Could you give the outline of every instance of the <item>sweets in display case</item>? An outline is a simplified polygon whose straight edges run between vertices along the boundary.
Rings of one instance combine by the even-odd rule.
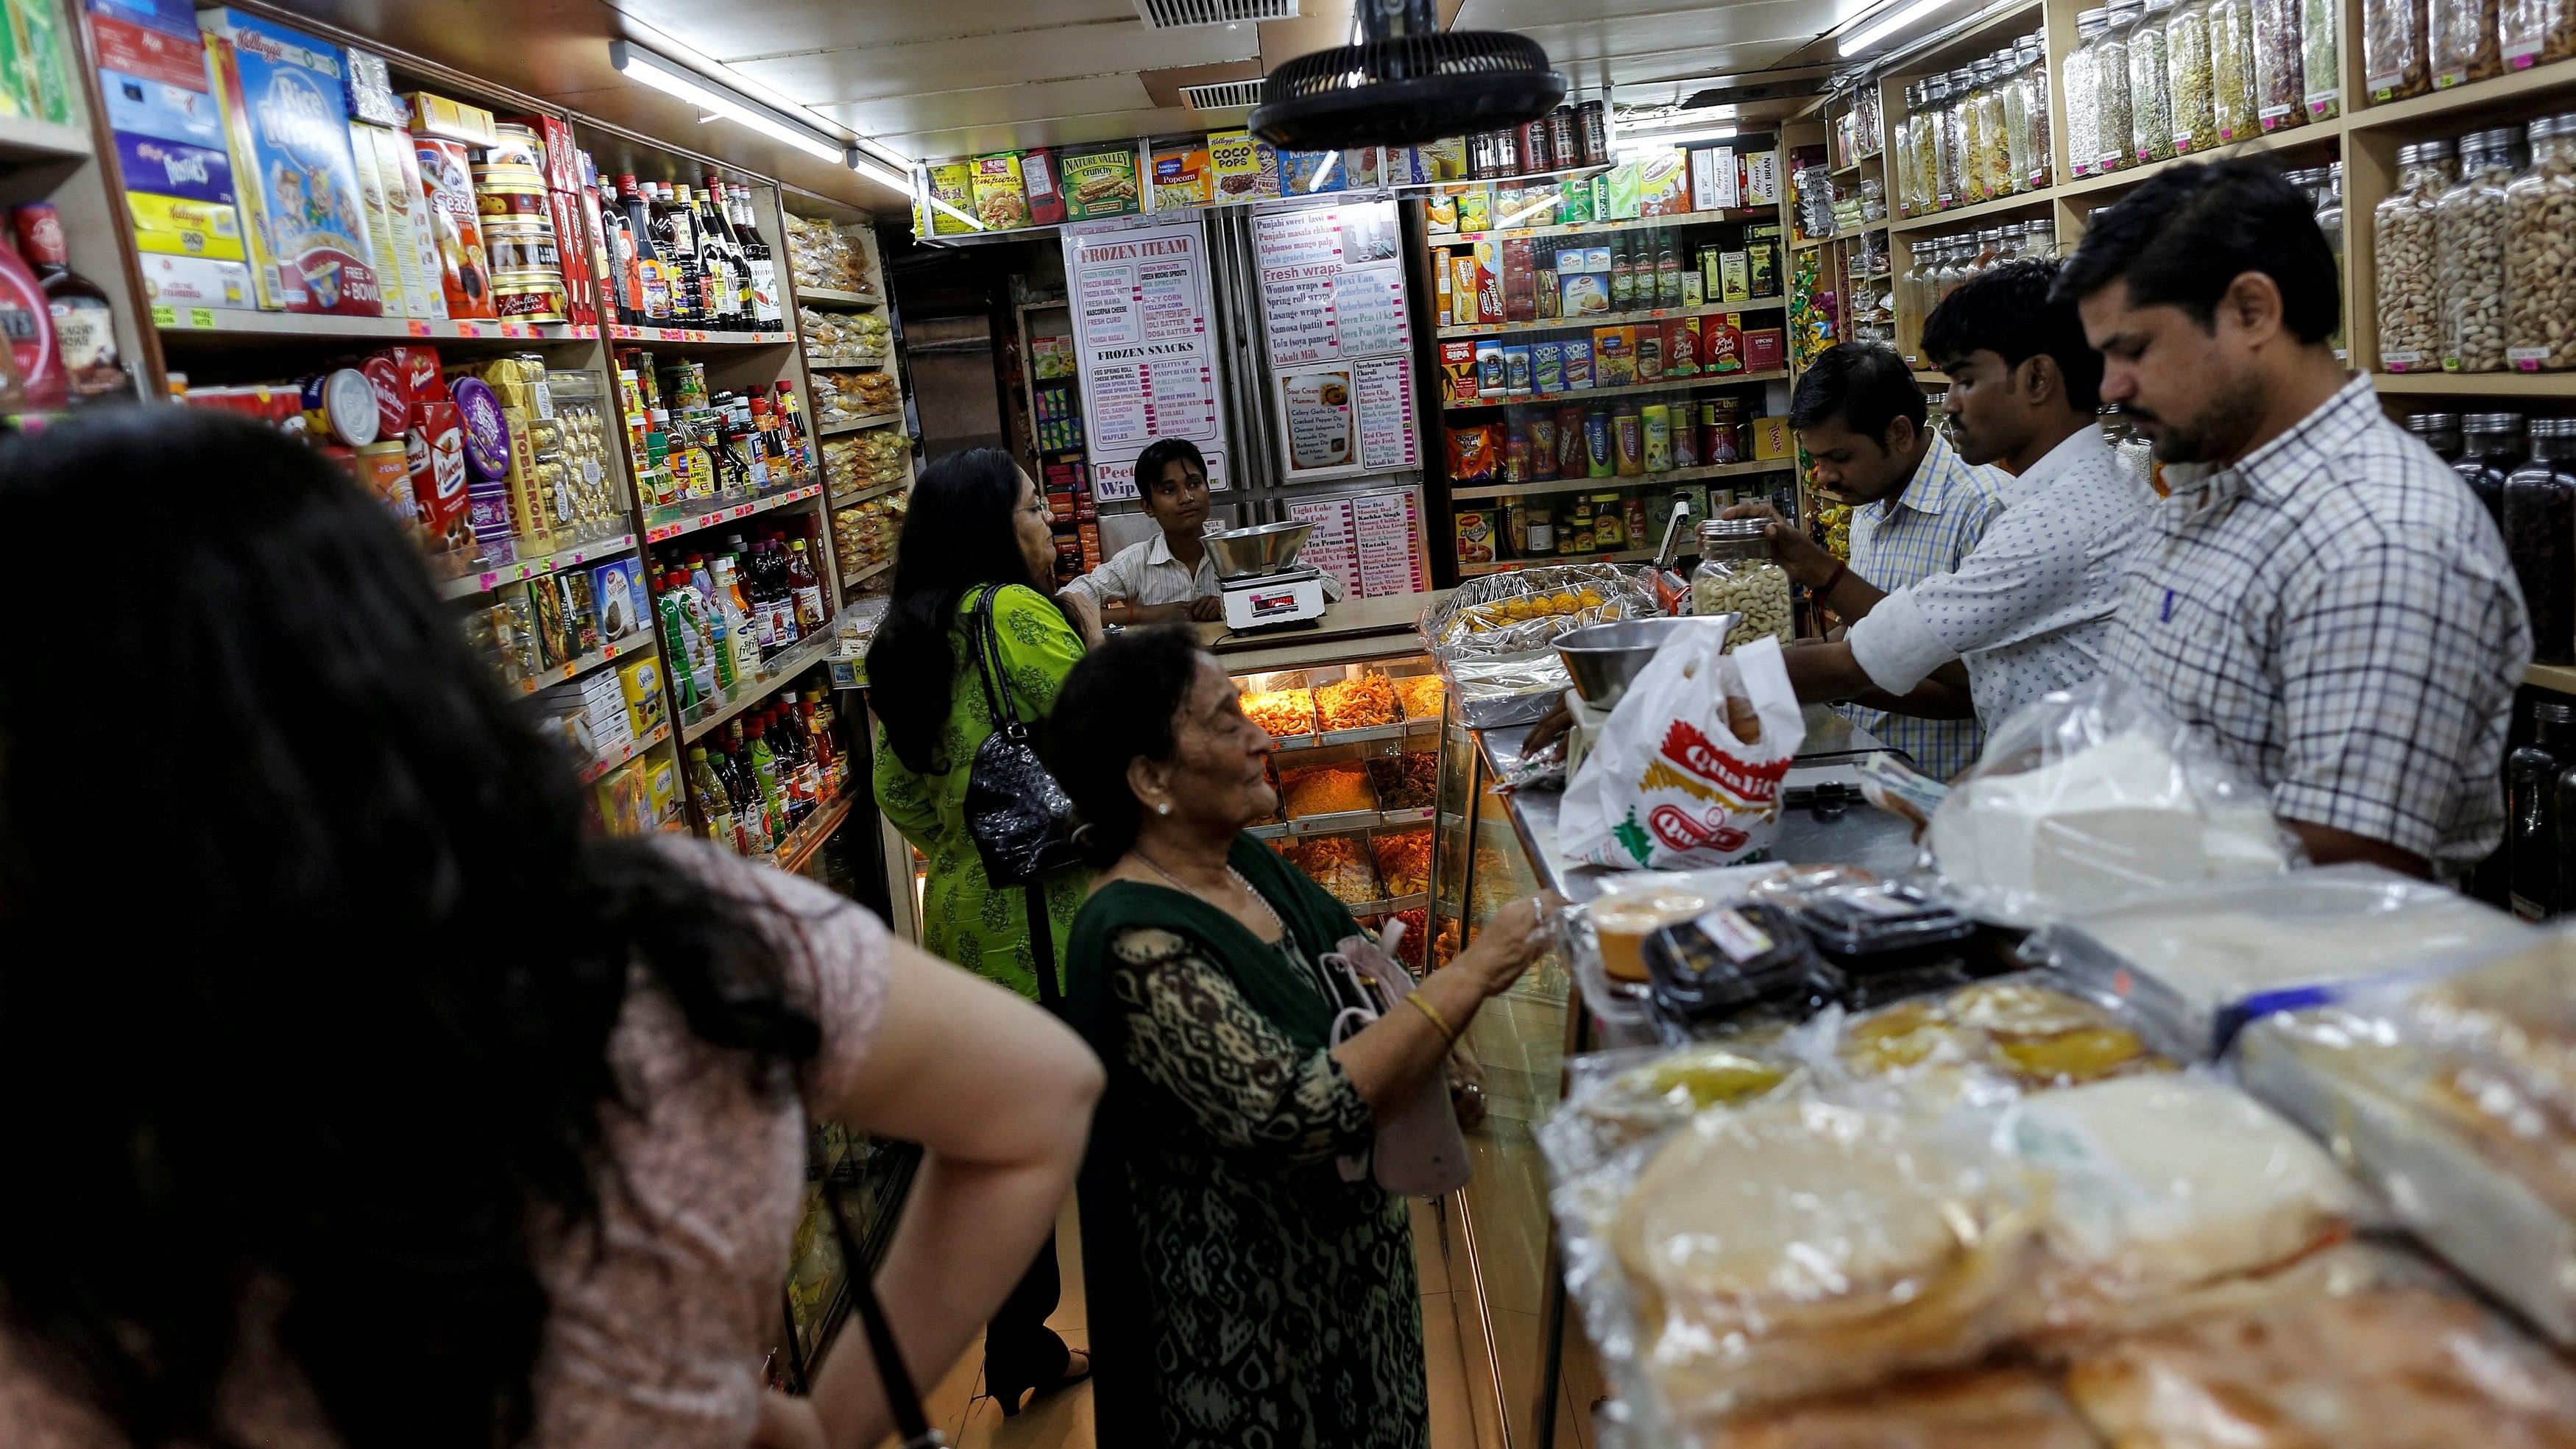
[[[1316,686],[1313,691],[1318,724],[1322,730],[1342,730],[1394,724],[1398,721],[1398,696],[1391,682],[1382,675],[1364,674],[1355,677]]]
[[[1278,847],[1282,855],[1346,905],[1359,905],[1383,899],[1377,873],[1359,836],[1325,836],[1308,839],[1283,841]]]
[[[1287,816],[1295,818],[1377,810],[1378,806],[1364,768],[1356,763],[1303,766],[1279,770],[1280,788]]]
[[[1418,750],[1371,758],[1365,763],[1384,810],[1424,809],[1431,806],[1437,798],[1439,758],[1437,750]]]
[[[1419,829],[1377,833],[1369,838],[1370,852],[1387,895],[1392,898],[1421,894],[1429,889],[1432,857],[1431,829],[1424,827]]]
[[[1258,692],[1245,692],[1239,696],[1239,706],[1246,717],[1275,737],[1312,734],[1317,726],[1312,692],[1304,688]]]

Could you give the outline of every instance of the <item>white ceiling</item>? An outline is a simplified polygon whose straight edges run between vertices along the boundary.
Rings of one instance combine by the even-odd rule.
[[[1153,72],[1234,62],[1264,70],[1348,35],[1351,0],[1303,0],[1301,21],[1152,30],[1128,0],[707,0],[607,0],[617,11],[706,54],[769,93],[911,157],[932,160],[988,151],[1187,131],[1240,122],[1241,112],[1206,115],[1159,103],[1147,86]],[[1649,83],[1755,72],[1781,64],[1876,0],[1725,0],[1697,5],[1670,0],[1443,0],[1456,28],[1517,30],[1539,40],[1583,92],[1635,85],[1655,100],[1674,89]]]

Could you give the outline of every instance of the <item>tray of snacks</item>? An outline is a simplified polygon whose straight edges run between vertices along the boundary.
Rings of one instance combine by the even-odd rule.
[[[1382,900],[1385,896],[1365,840],[1354,836],[1328,836],[1284,841],[1275,846],[1283,856],[1345,905],[1356,908]]]
[[[1536,719],[1571,682],[1550,644],[1563,632],[1593,624],[1660,613],[1641,569],[1604,564],[1541,565],[1470,579],[1421,616],[1419,628],[1427,647],[1455,688],[1466,723],[1480,729]]]
[[[1298,687],[1267,690],[1242,690],[1237,701],[1243,714],[1279,741],[1311,739],[1317,727],[1313,692],[1309,689]]]
[[[1379,806],[1364,765],[1356,761],[1283,767],[1277,770],[1284,812],[1294,833],[1311,833],[1377,824]]]
[[[1369,838],[1370,850],[1389,898],[1401,898],[1425,894],[1429,891],[1433,851],[1432,832],[1427,827],[1379,832]]]

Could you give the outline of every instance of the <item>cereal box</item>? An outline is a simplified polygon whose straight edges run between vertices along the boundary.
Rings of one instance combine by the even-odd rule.
[[[1262,172],[1256,143],[1247,130],[1210,132],[1207,138],[1207,155],[1212,177],[1214,199],[1219,202],[1235,202],[1275,197],[1275,174],[1272,180],[1273,191],[1262,191]]]
[[[1208,150],[1202,143],[1156,148],[1152,160],[1155,209],[1159,211],[1205,205],[1213,200],[1212,166]]]
[[[402,264],[408,249],[398,249],[392,223],[392,208],[399,200],[400,175],[396,174],[390,191],[382,177],[378,154],[371,140],[357,133],[368,128],[353,122],[351,143],[369,244],[379,264],[378,281],[385,316],[412,315]],[[420,285],[415,265],[411,285]]]
[[[115,137],[126,185],[135,191],[230,207],[235,201],[230,157],[226,150],[119,131]]]
[[[1338,192],[1345,189],[1341,152],[1282,151],[1281,156],[1281,191],[1283,196]]]
[[[1638,381],[1636,349],[1637,337],[1635,326],[1598,326],[1593,331],[1594,371],[1599,385],[1606,387],[1632,384]]]
[[[263,307],[299,312],[378,316],[383,309],[352,152],[338,50],[323,41],[259,17],[226,8],[199,12],[201,23],[216,40],[212,46],[257,287]]]
[[[1019,154],[1006,152],[974,158],[971,184],[975,214],[988,230],[1012,230],[1030,225],[1030,205],[1022,178]]]
[[[1028,200],[1030,224],[1049,225],[1063,222],[1066,218],[1065,200],[1056,174],[1053,153],[1045,148],[1024,152],[1020,159],[1022,178]]]
[[[1068,147],[1058,153],[1058,182],[1064,193],[1067,220],[1077,221],[1133,214],[1140,209],[1140,187],[1136,154],[1132,145]]]
[[[131,191],[124,193],[139,252],[242,262],[248,255],[239,214],[231,203],[212,203]]]
[[[242,262],[146,253],[138,257],[147,304],[255,310],[256,306],[248,267]]]
[[[1467,340],[1452,340],[1439,343],[1443,400],[1448,404],[1472,403],[1478,400],[1480,393],[1476,368],[1475,343]]]
[[[404,265],[406,300],[414,317],[445,319],[448,314],[441,273],[438,235],[412,139],[406,131],[369,126],[353,133],[353,138],[372,142],[377,151],[380,177],[387,183],[389,212],[394,213],[397,245],[409,244],[413,259]],[[395,208],[395,192],[400,191],[400,208]]]
[[[209,148],[222,149],[228,145],[220,109],[208,87],[212,85],[201,62],[197,79],[191,84],[180,84],[101,67],[98,73],[110,125],[115,132],[178,141]]]
[[[1588,338],[1574,337],[1561,341],[1561,361],[1565,391],[1587,390],[1595,386],[1594,349],[1592,342]]]

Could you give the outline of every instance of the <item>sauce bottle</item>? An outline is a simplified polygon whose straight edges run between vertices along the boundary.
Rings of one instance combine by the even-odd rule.
[[[37,202],[17,207],[14,217],[20,251],[33,269],[46,299],[69,403],[73,406],[127,397],[131,392],[119,355],[112,304],[103,290],[71,269],[58,210],[50,203]]]

